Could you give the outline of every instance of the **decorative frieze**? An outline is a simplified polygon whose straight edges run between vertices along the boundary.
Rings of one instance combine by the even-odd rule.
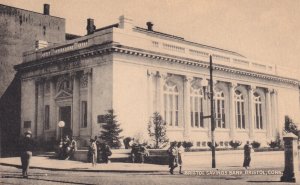
[[[84,75],[83,73],[80,77],[80,88],[86,88],[88,85],[88,75],[86,72]]]

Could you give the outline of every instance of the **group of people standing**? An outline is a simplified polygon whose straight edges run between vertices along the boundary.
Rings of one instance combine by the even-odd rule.
[[[174,169],[179,166],[179,174],[183,174],[182,170],[183,160],[184,149],[181,142],[172,142],[168,150],[167,150],[169,158],[169,170],[170,174],[174,174]]]
[[[73,136],[71,140],[67,134],[62,141],[61,141],[59,145],[58,156],[59,159],[67,160],[73,157],[73,155],[77,150],[77,143],[74,137]]]
[[[92,162],[92,166],[94,166],[101,161],[105,163],[109,163],[109,158],[112,154],[110,147],[105,143],[101,143],[96,139],[90,139],[91,145],[90,143],[88,154],[88,159]],[[26,131],[24,134],[25,137],[20,141],[20,154],[22,166],[22,172],[23,178],[28,178],[28,172],[31,156],[32,158],[32,152],[34,149],[34,142],[32,138],[32,135],[31,131]],[[169,170],[170,174],[174,174],[174,169],[179,166],[179,174],[183,174],[182,171],[184,148],[181,142],[172,142],[168,150],[167,149],[169,160]],[[64,139],[60,144],[60,157],[64,159],[68,159],[77,149],[77,143],[73,137],[71,141],[67,135]],[[138,158],[143,164],[144,160],[144,157],[147,153],[145,146],[132,145],[132,153],[131,151],[132,162],[135,162]],[[250,167],[251,155],[253,151],[252,146],[248,140],[244,147],[244,158],[243,167],[247,168]]]
[[[144,144],[133,143],[130,147],[131,147],[131,151],[130,155],[132,163],[138,162],[143,163],[145,162],[145,157],[148,156],[149,156],[149,152]]]
[[[97,139],[97,137],[95,137],[95,139],[90,138],[90,144],[88,152],[88,161],[90,161],[91,162],[93,167],[96,166],[97,162],[109,163],[110,162],[109,158],[112,154],[110,147],[106,144],[108,143],[100,143]]]

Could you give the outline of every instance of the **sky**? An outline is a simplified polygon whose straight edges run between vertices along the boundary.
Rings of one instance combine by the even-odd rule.
[[[3,4],[38,12],[42,12],[44,3],[50,4],[50,15],[61,17],[66,19],[66,31],[70,33],[82,35],[86,34],[86,18],[93,18],[97,27],[98,28],[117,23],[119,16],[124,15],[133,19],[135,25],[146,28],[146,21],[152,21],[154,25],[153,30],[183,37],[187,40],[224,49],[235,51],[251,59],[261,63],[274,64],[287,67],[300,72],[300,0],[0,0],[0,4]]]

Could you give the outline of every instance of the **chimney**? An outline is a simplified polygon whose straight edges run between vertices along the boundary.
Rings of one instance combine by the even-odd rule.
[[[96,28],[96,26],[94,24],[94,19],[88,18],[87,21],[87,28],[86,26],[87,31],[87,35],[93,34],[95,32]]]
[[[48,4],[44,4],[43,14],[46,15],[50,15],[50,5]]]
[[[130,18],[123,15],[119,17],[119,28],[124,29],[128,31],[132,30],[133,26],[133,20]]]
[[[150,22],[145,23],[147,24],[147,27],[148,31],[153,31],[153,24],[154,23]]]

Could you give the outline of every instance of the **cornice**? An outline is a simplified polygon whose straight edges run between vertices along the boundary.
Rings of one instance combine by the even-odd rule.
[[[99,45],[95,45],[90,47],[55,55],[24,63],[15,66],[15,70],[22,72],[30,71],[34,69],[40,69],[46,66],[58,64],[75,63],[76,66],[76,61],[86,58],[113,53],[118,53],[146,58],[175,63],[192,66],[204,68],[209,68],[209,63],[204,61],[181,57],[176,56],[163,53],[150,51],[121,45],[113,42],[105,43]],[[287,78],[269,74],[266,74],[254,71],[242,69],[224,65],[214,64],[213,66],[213,70],[236,74],[239,75],[248,76],[254,78],[268,80],[300,86],[300,81],[296,79]]]
[[[209,68],[209,64],[206,62],[200,60],[196,60],[188,58],[180,57],[166,54],[162,53],[145,51],[145,50],[138,49],[125,46],[121,46],[123,47],[114,48],[114,52],[117,52],[131,55],[135,56],[139,56],[147,58],[161,60],[176,63],[182,64],[199,67],[205,68]],[[227,66],[218,64],[213,64],[213,70],[223,71],[226,72],[241,75],[257,78],[275,81],[292,84],[295,85],[300,85],[300,81],[296,79],[287,78],[274,75],[266,74],[254,71],[237,68]]]

